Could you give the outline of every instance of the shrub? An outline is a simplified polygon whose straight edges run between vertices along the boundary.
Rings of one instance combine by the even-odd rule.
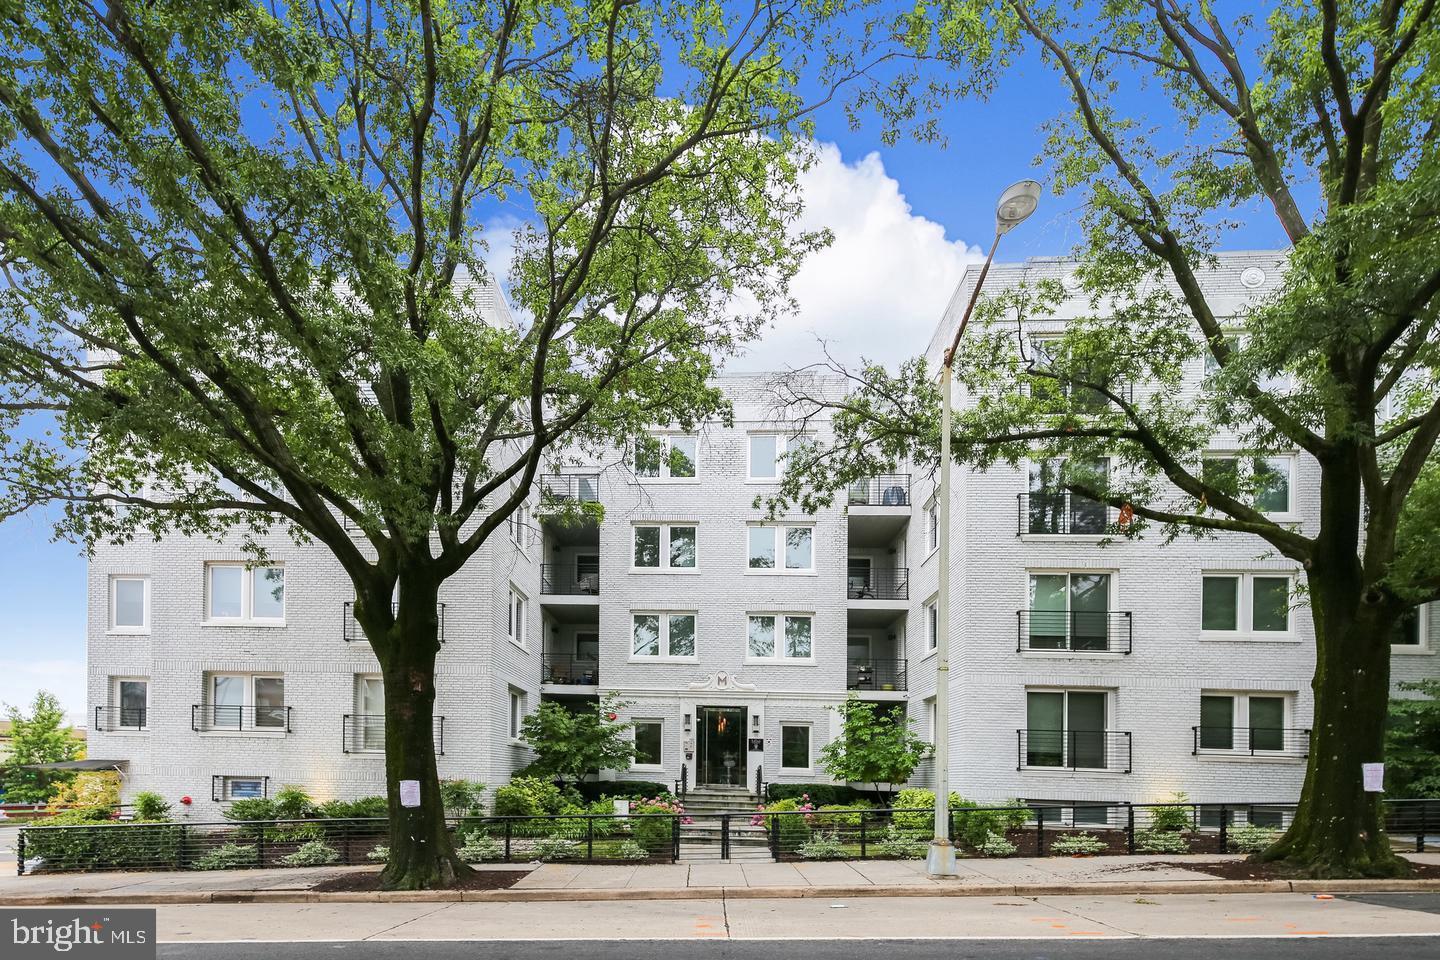
[[[1243,824],[1231,828],[1227,833],[1227,848],[1236,852],[1253,853],[1263,851],[1276,842],[1282,834],[1282,830],[1249,824]]]
[[[499,841],[487,835],[476,833],[468,836],[463,844],[457,848],[457,854],[462,861],[469,863],[475,863],[491,860],[498,860],[503,858],[503,846]]]
[[[797,852],[806,859],[842,859],[848,856],[849,848],[834,832],[828,833],[820,832],[815,834],[797,848]]]
[[[277,819],[276,805],[274,800],[270,798],[257,797],[234,800],[222,811],[222,815],[225,819],[235,821],[263,821]]]
[[[679,803],[661,798],[644,798],[630,812],[637,817],[628,821],[633,841],[653,855],[671,846],[673,838],[673,821],[670,817],[684,814],[684,808]],[[663,814],[669,816],[646,816]]]
[[[1150,809],[1150,831],[1156,832],[1167,831],[1189,831],[1193,825],[1190,807],[1186,806],[1189,796],[1183,792],[1176,792],[1172,795],[1170,804]]]
[[[806,797],[784,799],[762,807],[752,818],[752,824],[763,826],[773,834],[778,834],[780,848],[789,851],[796,850],[810,839],[813,806]],[[773,813],[788,814],[784,816],[765,816]]]
[[[317,816],[328,819],[363,819],[388,817],[388,802],[385,796],[371,796],[348,801],[335,799],[324,802],[317,807],[315,812]]]
[[[253,867],[258,865],[258,849],[256,845],[227,842],[215,848],[193,862],[193,867],[198,870],[211,870],[232,869]]]
[[[143,791],[136,794],[131,803],[135,820],[148,821],[166,821],[172,806],[158,794],[151,791]]]
[[[535,841],[533,845],[533,852],[536,859],[548,862],[575,858],[579,856],[580,846],[577,842],[559,837],[545,837]]]
[[[822,828],[835,828],[841,826],[859,828],[864,811],[874,809],[869,802],[858,802],[847,805],[834,805],[821,807],[811,820],[815,826]]]
[[[124,824],[113,824],[113,812],[105,808],[93,807],[68,811],[45,819],[43,826],[66,827],[71,829],[24,828],[27,858],[39,858],[53,869],[94,870],[178,865],[180,830],[177,826],[159,822],[132,821]]]
[[[789,799],[799,800],[803,797],[818,805],[842,805],[864,800],[874,801],[875,795],[870,792],[863,792],[842,784],[770,783],[767,790],[767,800],[772,802]]]
[[[1087,855],[1100,853],[1109,848],[1104,841],[1090,833],[1081,831],[1080,833],[1068,834],[1057,837],[1050,843],[1050,849],[1052,853],[1064,855]]]
[[[296,851],[281,858],[281,863],[287,866],[305,867],[322,866],[332,864],[338,861],[339,856],[336,850],[328,844],[319,840],[313,840],[305,843]]]
[[[1173,829],[1152,829],[1136,833],[1135,848],[1137,852],[1151,854],[1184,854],[1190,852],[1190,845],[1181,832]]]
[[[646,798],[672,798],[671,787],[660,783],[637,780],[618,780],[614,781],[588,781],[577,784],[576,788],[584,800],[594,802],[603,799],[619,799],[636,800]]]
[[[494,800],[494,811],[496,816],[540,816],[553,815],[560,812],[564,801],[564,796],[559,788],[552,783],[535,777],[517,777],[495,791]]]
[[[377,845],[366,854],[366,858],[372,862],[387,863],[389,856],[389,848],[385,845]]]
[[[458,816],[468,815],[481,809],[481,801],[486,785],[480,782],[457,778],[440,781],[440,791],[443,807],[447,814]]]
[[[628,860],[644,860],[649,859],[651,855],[646,848],[635,842],[630,840],[626,840],[621,843],[617,851],[617,855],[619,859]]]
[[[901,859],[924,859],[928,854],[929,840],[925,837],[904,833],[893,823],[887,826],[886,835],[874,844],[883,856]]]
[[[314,817],[316,810],[313,798],[302,788],[295,785],[284,785],[277,791],[273,800],[273,815],[275,819],[298,820]]]
[[[974,845],[982,855],[992,857],[1002,857],[1011,855],[1016,852],[1017,847],[1002,834],[995,832],[991,832],[980,842]]]
[[[922,830],[933,830],[935,798],[933,791],[920,788],[905,788],[898,792],[894,801],[894,809],[906,812],[898,812],[893,815],[893,821],[903,829]],[[966,802],[956,792],[951,792],[949,799],[952,811],[958,809]]]

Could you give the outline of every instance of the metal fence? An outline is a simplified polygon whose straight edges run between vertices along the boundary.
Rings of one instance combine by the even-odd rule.
[[[541,593],[551,595],[567,595],[598,596],[600,592],[600,573],[598,563],[593,561],[583,563],[541,564]]]
[[[1074,653],[1132,653],[1133,619],[1131,611],[1027,610],[1017,610],[1017,651],[1064,651]]]
[[[1018,535],[1101,535],[1105,533],[1110,519],[1108,506],[1097,501],[1065,491],[1034,491],[1018,495]]]
[[[847,573],[847,598],[853,600],[904,600],[909,598],[909,568],[873,568],[869,566],[860,565],[849,567]]]
[[[867,659],[850,659],[847,664],[847,689],[858,690],[903,691],[907,689],[908,675],[908,659],[896,659],[867,658]]]
[[[877,475],[857,480],[850,484],[848,490],[848,504],[858,506],[889,506],[898,507],[910,505],[910,475],[906,473]]]
[[[342,753],[383,753],[385,749],[385,715],[374,715],[344,714],[342,718]],[[432,719],[434,747],[437,755],[444,755],[444,732],[445,716],[436,714]]]
[[[599,682],[598,661],[595,655],[585,656],[546,653],[542,655],[543,675],[543,682],[548,684],[569,685],[594,685]]]
[[[369,642],[353,611],[353,601],[344,601],[342,609],[342,635],[345,642]],[[445,643],[445,603],[437,603],[438,639],[440,643]],[[392,603],[392,614],[398,611],[398,603]]]

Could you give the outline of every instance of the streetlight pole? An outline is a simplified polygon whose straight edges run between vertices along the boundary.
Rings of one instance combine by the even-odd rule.
[[[937,659],[935,725],[935,801],[934,836],[927,855],[927,872],[932,876],[954,876],[956,872],[955,850],[950,837],[949,794],[950,729],[949,725],[950,573],[952,365],[960,340],[975,306],[1001,238],[1035,211],[1042,186],[1034,180],[1023,180],[1012,185],[1003,192],[997,204],[995,237],[949,348],[944,355],[940,377],[942,400],[938,536]]]

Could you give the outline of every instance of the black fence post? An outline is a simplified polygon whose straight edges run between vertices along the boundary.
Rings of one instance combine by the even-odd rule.
[[[1416,841],[1416,853],[1425,853],[1425,843],[1428,826],[1428,800],[1422,800],[1419,805],[1420,807],[1420,818]]]
[[[352,864],[352,855],[350,839],[350,821],[344,820],[340,824],[342,854],[342,862],[346,865]]]
[[[266,828],[262,825],[258,828],[257,837],[257,865],[263,869],[265,866],[265,838]]]
[[[16,849],[17,861],[17,876],[23,875],[25,870],[26,857],[25,852],[25,842],[26,838],[25,831],[23,828],[17,831],[17,845]]]
[[[1044,807],[1036,807],[1037,823],[1037,837],[1036,856],[1044,856],[1045,843],[1044,830]]]
[[[730,846],[731,839],[730,828],[731,815],[727,813],[721,815],[721,860],[729,860],[731,855]]]
[[[780,836],[778,815],[772,814],[769,818],[769,828],[771,856],[778,862],[780,854]]]
[[[1136,852],[1135,821],[1135,810],[1132,803],[1127,803],[1127,853],[1134,856]]]
[[[508,863],[511,862],[512,850],[512,829],[513,821],[507,818],[504,822],[504,862]]]
[[[592,816],[587,819],[587,859],[594,860],[594,828],[595,822]]]
[[[1228,822],[1229,816],[1227,805],[1222,803],[1219,807],[1219,853],[1223,854],[1227,853],[1228,841]]]
[[[868,859],[867,854],[867,823],[866,814],[863,809],[860,813],[860,860]]]
[[[672,862],[677,862],[680,860],[681,828],[681,822],[679,816],[672,816]]]

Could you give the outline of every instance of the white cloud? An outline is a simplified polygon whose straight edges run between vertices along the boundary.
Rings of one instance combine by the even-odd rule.
[[[874,151],[852,164],[845,163],[836,144],[820,143],[818,162],[800,177],[806,208],[800,225],[806,229],[827,227],[835,234],[831,245],[808,259],[791,284],[799,311],[782,319],[727,366],[731,369],[778,370],[818,360],[822,352],[816,338],[823,338],[836,358],[852,364],[862,356],[890,364],[923,353],[966,264],[983,260],[983,250],[959,240],[946,239],[944,226],[913,213],[897,181],[886,173],[882,158]]]
[[[86,701],[86,669],[84,661],[63,659],[43,660],[0,659],[0,705],[15,706],[27,714],[37,692],[44,689],[56,696],[72,724],[88,726],[85,715]]]

